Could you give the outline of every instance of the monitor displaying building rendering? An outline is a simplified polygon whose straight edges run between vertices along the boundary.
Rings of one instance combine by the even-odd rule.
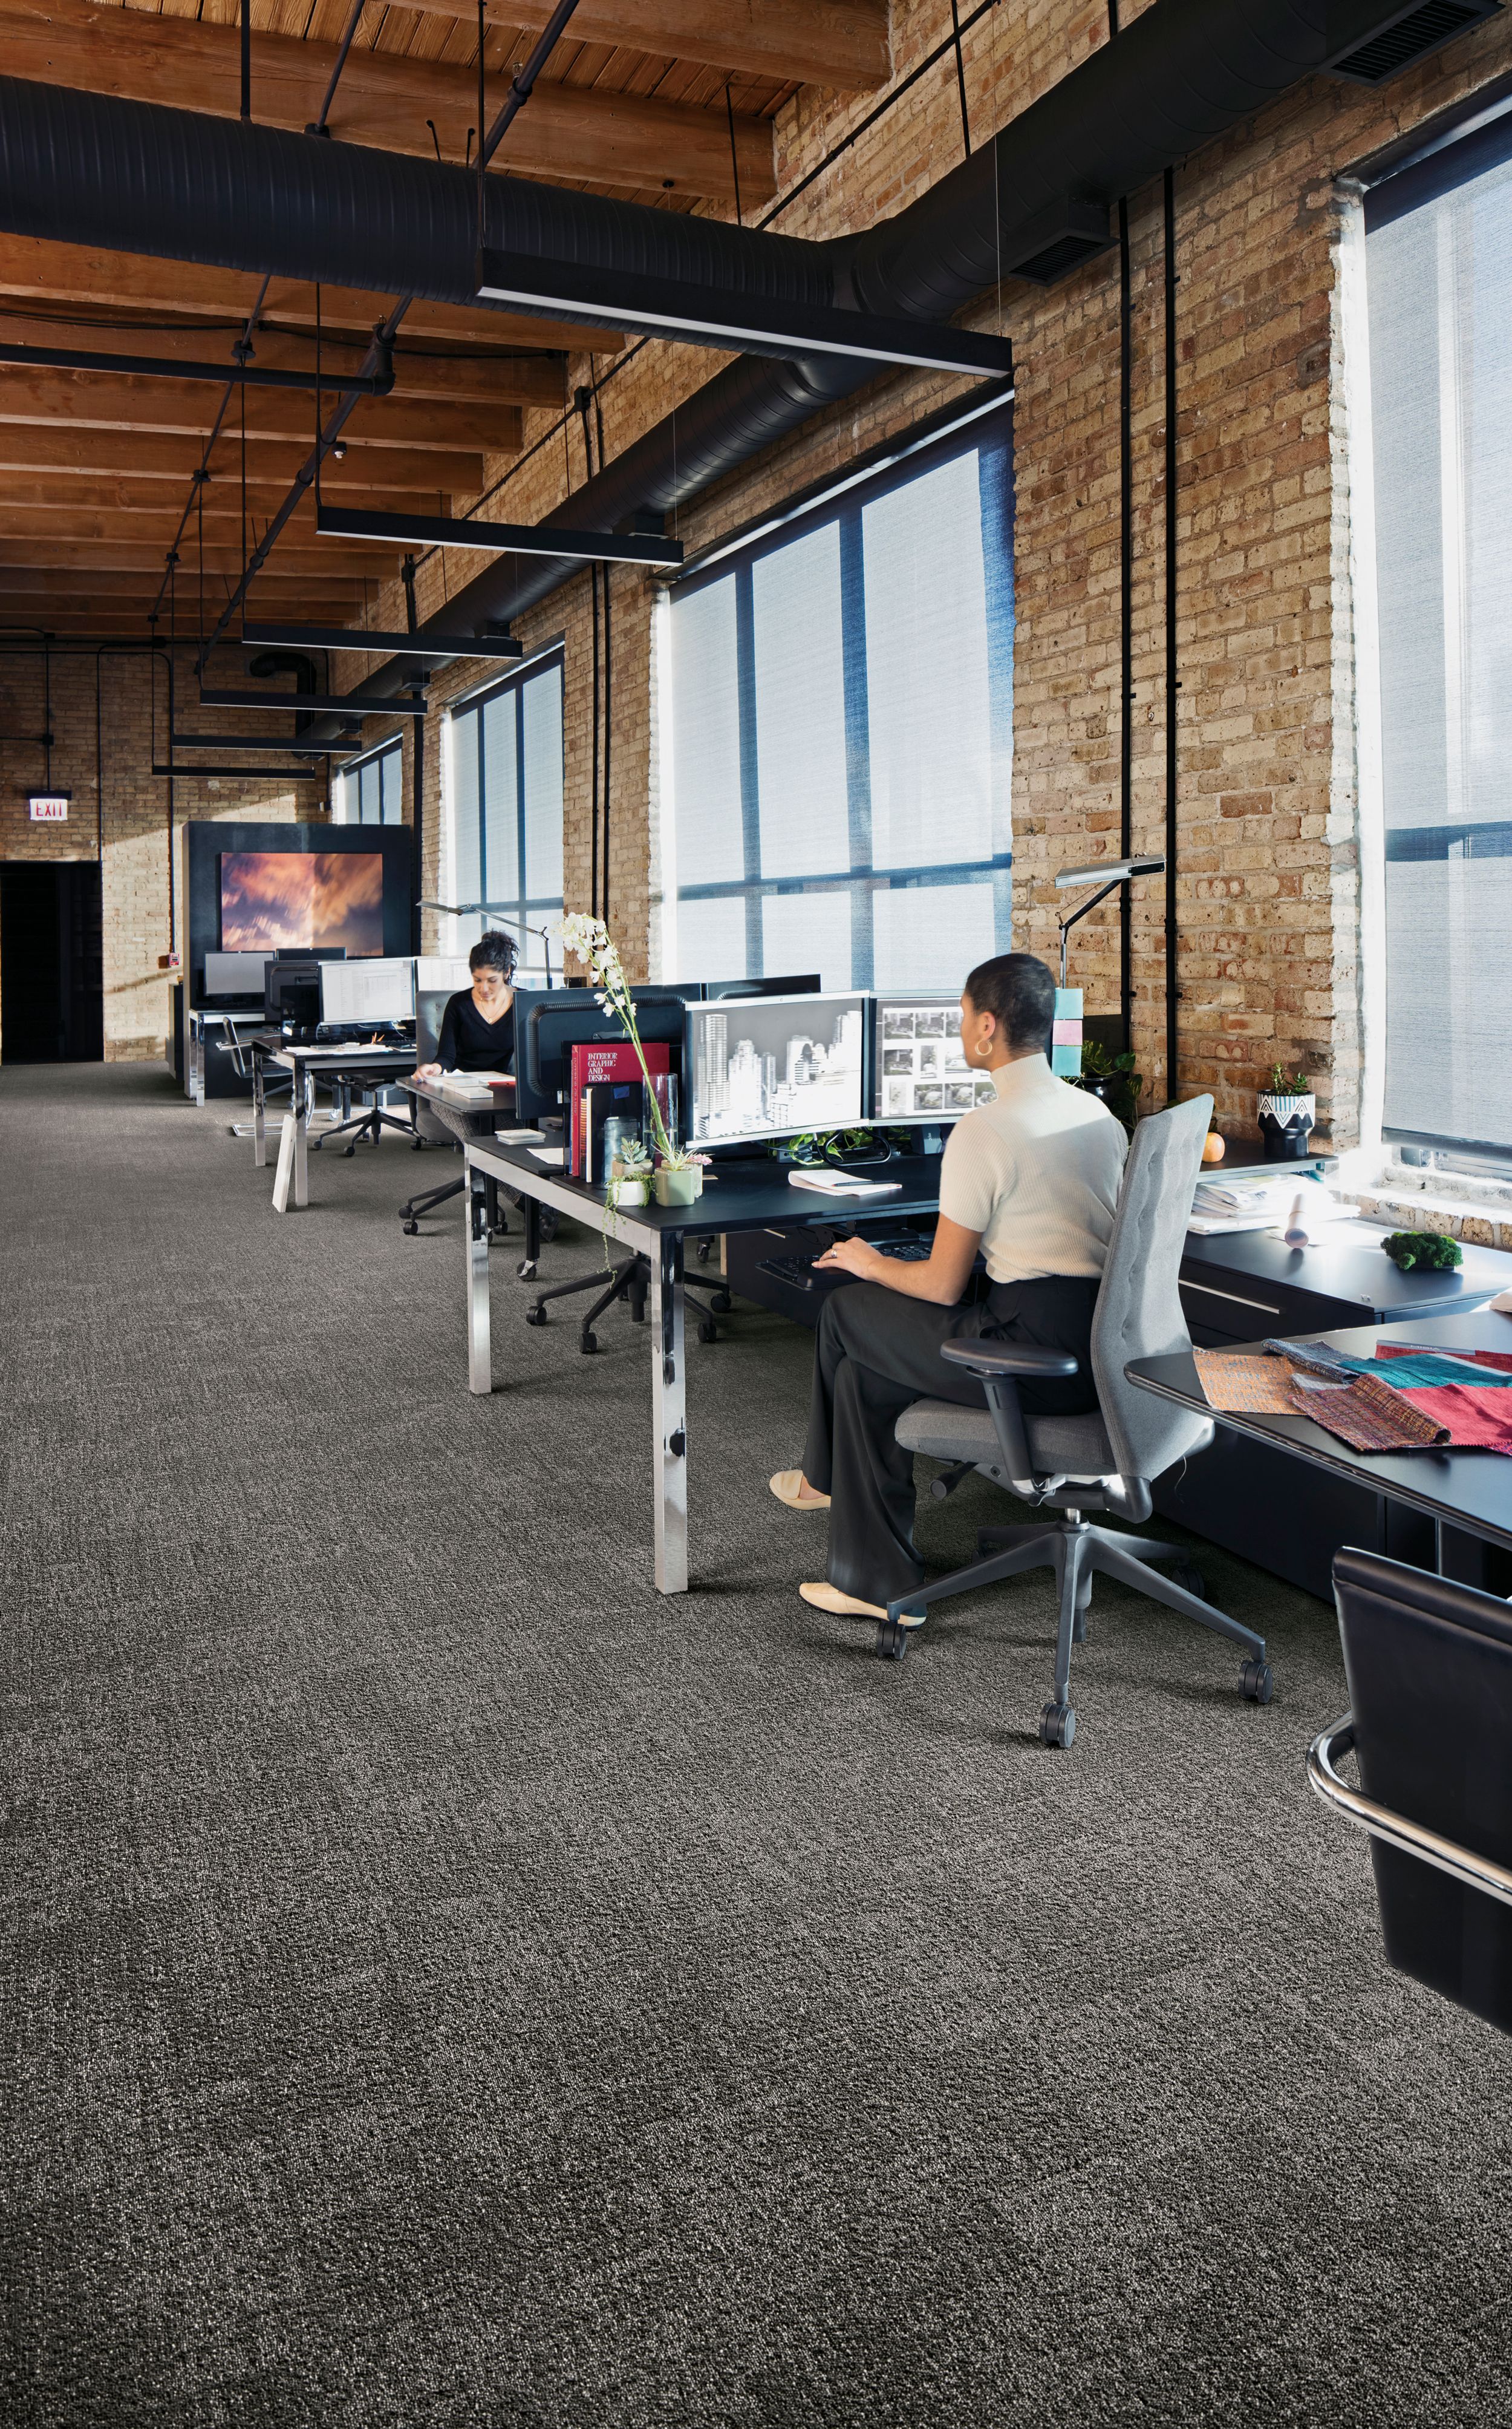
[[[859,993],[715,1000],[689,1007],[691,1090],[691,1144],[699,1147],[856,1126],[865,1118],[863,1093],[865,998]]]
[[[379,852],[292,851],[222,852],[220,870],[221,950],[225,953],[343,948],[350,958],[384,952],[383,858]]]
[[[882,1122],[950,1123],[996,1095],[991,1076],[972,1072],[966,1063],[961,1040],[960,998],[919,991],[879,995],[876,1002],[874,1117]]]

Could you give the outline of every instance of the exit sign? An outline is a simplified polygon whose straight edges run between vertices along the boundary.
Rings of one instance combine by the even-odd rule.
[[[65,793],[29,796],[29,818],[35,822],[67,822],[70,795]]]

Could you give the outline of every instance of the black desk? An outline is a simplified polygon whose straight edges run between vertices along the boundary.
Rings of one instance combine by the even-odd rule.
[[[316,1081],[322,1076],[353,1075],[373,1085],[395,1084],[414,1071],[416,1051],[413,1040],[402,1047],[286,1044],[280,1036],[273,1044],[262,1033],[249,1041],[254,1056],[255,1086],[254,1159],[258,1165],[265,1164],[264,1070],[269,1060],[290,1070],[295,1125],[292,1197],[295,1207],[304,1208],[308,1204],[308,1131]]]
[[[787,1168],[769,1160],[718,1165],[699,1199],[689,1206],[624,1208],[610,1216],[602,1189],[588,1187],[534,1158],[527,1148],[474,1140],[467,1145],[470,1212],[466,1227],[468,1388],[477,1395],[493,1391],[486,1184],[501,1182],[604,1233],[612,1244],[645,1255],[649,1261],[652,1398],[653,1524],[656,1585],[665,1594],[686,1592],[688,1581],[686,1498],[687,1433],[684,1380],[683,1266],[685,1238],[712,1232],[737,1234],[793,1227],[823,1227],[936,1214],[938,1201],[939,1158],[902,1158],[885,1167],[885,1177],[902,1185],[885,1198],[831,1198],[788,1184]]]
[[[1415,1335],[1428,1320],[1467,1313],[1512,1283],[1512,1256],[1466,1243],[1461,1268],[1449,1272],[1402,1274],[1382,1249],[1383,1228],[1362,1222],[1340,1226],[1332,1239],[1294,1250],[1263,1231],[1188,1237],[1181,1270],[1181,1299],[1193,1342],[1202,1347],[1233,1347],[1265,1337],[1318,1336],[1358,1325],[1408,1326]],[[1153,1495],[1157,1512],[1325,1599],[1330,1598],[1332,1552],[1344,1541],[1423,1564],[1424,1544],[1376,1489],[1362,1479],[1301,1465],[1275,1446],[1243,1438],[1224,1413],[1215,1443],[1155,1481]]]
[[[1333,1519],[1327,1530],[1326,1560],[1345,1542],[1480,1585],[1492,1576],[1491,1591],[1506,1590],[1487,1567],[1482,1546],[1512,1555],[1512,1460],[1495,1452],[1469,1449],[1370,1454],[1356,1452],[1304,1415],[1210,1411],[1190,1351],[1128,1363],[1128,1380],[1187,1408],[1212,1416],[1240,1450],[1247,1498],[1260,1497],[1257,1513],[1268,1532],[1262,1565],[1290,1574],[1280,1558],[1307,1506],[1302,1488],[1309,1472],[1325,1479]],[[1479,1313],[1431,1318],[1411,1324],[1410,1338],[1448,1348],[1488,1347],[1512,1350],[1512,1316],[1483,1309]],[[1380,1337],[1403,1337],[1399,1327],[1371,1326],[1331,1330],[1325,1337],[1341,1351],[1369,1357]],[[1300,1580],[1327,1598],[1332,1593],[1324,1571]],[[1272,1473],[1282,1488],[1273,1498]]]

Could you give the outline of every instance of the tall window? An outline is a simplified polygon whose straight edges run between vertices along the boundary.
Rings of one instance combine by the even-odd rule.
[[[1512,919],[1512,116],[1504,116],[1379,184],[1367,198],[1365,251],[1369,348],[1374,611],[1378,629],[1379,731],[1385,864],[1385,1133],[1391,1138],[1512,1154],[1512,996],[1504,976]]]
[[[501,681],[453,712],[450,720],[450,899],[456,903],[485,901],[520,927],[539,929],[559,916],[563,907],[563,799],[564,770],[562,659],[559,652]],[[452,921],[452,950],[464,951],[495,918],[480,914]],[[541,966],[544,951],[537,937],[517,934],[521,962]]]
[[[397,737],[369,756],[350,764],[339,773],[336,823],[402,825],[403,744]]]
[[[664,871],[665,975],[685,977],[818,972],[830,986],[955,985],[972,963],[1010,945],[1012,579],[1011,425],[1007,406],[674,587],[670,620],[670,802]]]

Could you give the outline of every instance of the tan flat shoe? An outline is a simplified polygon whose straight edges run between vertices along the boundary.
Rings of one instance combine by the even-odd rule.
[[[886,1619],[886,1609],[848,1595],[826,1582],[806,1582],[799,1585],[800,1597],[808,1604],[831,1614],[879,1620]]]
[[[773,1495],[788,1508],[804,1512],[829,1509],[830,1497],[827,1495],[801,1501],[797,1496],[804,1479],[800,1469],[779,1471],[769,1479],[769,1488]]]

